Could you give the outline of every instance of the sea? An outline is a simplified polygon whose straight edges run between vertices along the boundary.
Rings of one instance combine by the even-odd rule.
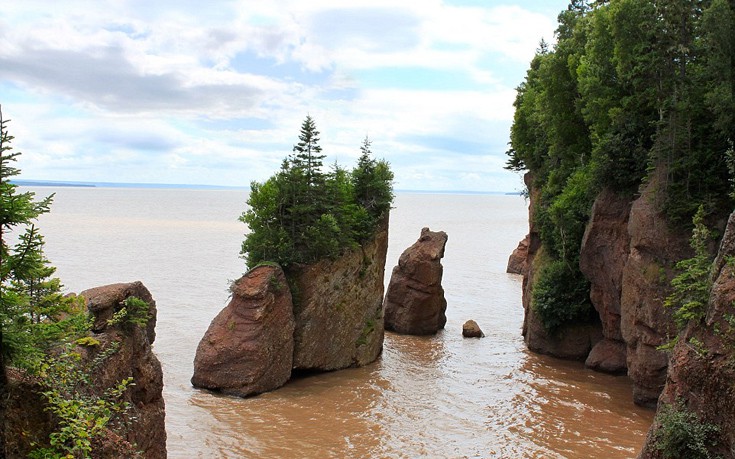
[[[22,186],[20,191],[33,191],[40,197],[55,193],[52,211],[37,223],[46,240],[45,251],[67,293],[111,283],[141,280],[153,294],[158,308],[157,336],[153,349],[163,365],[168,457],[173,458],[486,458],[634,458],[642,444],[654,413],[633,405],[630,379],[591,372],[578,362],[567,362],[528,352],[522,338],[521,276],[505,273],[508,256],[528,231],[528,202],[519,195],[398,193],[390,217],[390,232],[385,279],[387,283],[400,254],[417,240],[423,227],[449,234],[445,253],[443,285],[448,305],[446,327],[435,336],[417,337],[386,333],[382,356],[369,366],[301,377],[272,392],[244,399],[194,389],[190,384],[196,347],[212,319],[229,301],[228,285],[247,269],[239,253],[247,227],[237,219],[246,208],[247,190]],[[462,338],[462,324],[473,318],[487,335],[481,339]]]

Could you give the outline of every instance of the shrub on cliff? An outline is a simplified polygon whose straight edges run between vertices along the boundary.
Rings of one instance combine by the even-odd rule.
[[[655,423],[659,426],[654,435],[654,447],[661,452],[664,459],[677,459],[681,458],[694,459],[709,459],[720,457],[711,453],[710,449],[717,446],[717,434],[719,430],[716,425],[703,422],[697,418],[695,414],[689,411],[683,403],[679,402],[675,406],[669,405],[664,405],[655,418]]]
[[[330,172],[324,173],[319,134],[312,118],[308,115],[302,125],[298,143],[293,148],[293,153],[284,160],[279,171],[263,183],[252,182],[248,204],[249,208],[239,219],[248,225],[250,230],[243,243],[241,252],[250,267],[266,261],[276,262],[285,268],[326,258],[335,258],[348,249],[356,247],[373,234],[380,220],[389,210],[393,199],[392,186],[393,175],[387,162],[373,159],[369,140],[365,139],[361,148],[362,153],[357,165],[351,172],[335,164]]]

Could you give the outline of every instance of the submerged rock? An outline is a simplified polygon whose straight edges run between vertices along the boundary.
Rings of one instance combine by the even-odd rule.
[[[263,265],[252,269],[233,284],[231,301],[213,320],[198,346],[194,362],[194,372],[191,382],[196,387],[209,389],[243,397],[269,391],[280,387],[291,377],[294,343],[293,337],[294,323],[292,299],[284,273],[279,266]]]
[[[444,269],[441,264],[448,236],[444,231],[434,232],[424,227],[417,242],[403,252],[397,265],[393,270],[384,303],[386,329],[404,334],[421,335],[433,334],[444,327],[446,320],[445,312],[447,304],[441,282]]]
[[[481,329],[475,320],[469,320],[464,323],[462,333],[464,337],[469,338],[481,338],[485,336]]]

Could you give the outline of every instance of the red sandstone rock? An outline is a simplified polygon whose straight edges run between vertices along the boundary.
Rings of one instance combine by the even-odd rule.
[[[540,191],[532,187],[532,176],[528,173],[523,177],[530,191],[531,189],[529,211],[529,237],[527,265],[523,277],[523,292],[522,301],[525,313],[522,332],[526,345],[531,351],[559,358],[573,360],[585,360],[593,346],[602,338],[600,326],[595,324],[591,325],[579,325],[563,326],[554,334],[548,333],[534,312],[531,303],[534,278],[539,267],[537,256],[541,250],[541,243],[539,234],[535,227],[533,213],[534,205],[540,197]]]
[[[147,288],[139,282],[103,286],[87,290],[81,293],[94,317],[94,332],[92,337],[100,343],[92,346],[78,346],[75,350],[81,357],[82,364],[92,364],[104,350],[117,349],[94,366],[89,386],[77,388],[84,393],[102,395],[103,391],[115,386],[125,378],[133,377],[134,383],[123,395],[123,400],[131,405],[127,414],[130,424],[123,438],[108,430],[103,437],[93,439],[92,457],[102,459],[116,459],[122,457],[153,459],[166,459],[165,403],[162,395],[163,377],[161,365],[152,351],[151,344],[155,336],[152,329],[155,324],[156,306]],[[5,428],[5,454],[9,457],[26,457],[36,447],[32,443],[45,444],[50,434],[57,426],[52,416],[45,409],[45,401],[41,393],[45,388],[22,371],[12,369],[8,380],[7,410],[2,421]],[[135,296],[147,302],[151,318],[146,329],[126,322],[111,326],[106,321],[120,308],[124,299]]]
[[[194,372],[191,382],[196,387],[210,389],[237,396],[248,396],[279,388],[290,378],[293,358],[293,339],[294,321],[291,294],[283,272],[279,266],[262,265],[254,268],[234,283],[231,302],[214,318],[198,346],[194,363]]]
[[[585,360],[585,366],[596,371],[613,374],[627,374],[626,355],[626,346],[624,342],[616,340],[607,339],[603,339],[594,346]]]
[[[586,365],[592,369],[615,374],[627,372],[626,349],[620,328],[621,312],[620,302],[624,267],[627,260],[630,243],[628,232],[628,220],[631,204],[628,198],[619,196],[608,190],[603,190],[595,201],[582,243],[580,254],[580,267],[582,272],[591,283],[590,298],[600,317],[604,339],[598,343],[587,358]]]
[[[684,233],[675,233],[670,230],[665,218],[659,211],[663,194],[660,190],[666,173],[658,169],[639,198],[634,201],[629,218],[630,252],[624,268],[621,295],[621,332],[627,347],[628,374],[634,383],[634,403],[646,406],[655,406],[665,383],[668,358],[665,352],[656,349],[667,342],[677,333],[672,318],[672,309],[664,307],[663,302],[670,292],[670,281],[674,274],[673,267],[677,261],[690,256],[689,235]]]
[[[509,258],[506,272],[514,274],[523,274],[526,270],[527,267],[528,253],[530,241],[530,234],[520,241],[516,249],[512,253]]]
[[[403,334],[422,335],[433,334],[444,327],[446,320],[446,301],[441,283],[443,271],[441,263],[448,235],[441,231],[435,233],[424,227],[417,242],[403,252],[399,259],[398,265],[394,268],[384,302],[385,328]]]
[[[94,322],[91,330],[97,333],[104,331],[107,327],[107,323],[112,317],[122,306],[122,302],[129,297],[136,297],[144,301],[150,305],[149,314],[149,319],[146,329],[146,334],[151,345],[155,340],[155,329],[157,318],[157,311],[156,306],[151,294],[148,290],[140,281],[128,283],[120,283],[97,287],[86,290],[79,295],[85,297],[87,307],[94,315]]]
[[[94,457],[105,458],[120,457],[117,450],[118,442],[126,441],[142,452],[141,456],[147,459],[159,459],[166,458],[165,404],[162,393],[163,387],[163,374],[160,362],[152,351],[151,344],[155,338],[156,304],[148,290],[140,281],[131,283],[115,284],[95,288],[84,291],[79,295],[85,298],[89,309],[94,315],[95,329],[103,332],[93,336],[102,343],[101,348],[116,341],[120,343],[120,349],[110,357],[93,375],[93,386],[99,388],[112,387],[124,378],[132,376],[135,384],[125,394],[126,401],[130,401],[132,413],[135,419],[126,437],[115,442],[110,437],[99,445],[104,449],[96,453]],[[106,323],[106,317],[120,308],[121,302],[130,296],[134,296],[145,301],[149,304],[150,319],[145,329],[135,326],[129,327],[122,324],[110,327]],[[87,359],[95,359],[97,351],[95,347],[82,349]]]
[[[735,268],[726,259],[735,256],[735,212],[730,217],[713,270],[714,283],[711,292],[707,316],[702,323],[690,323],[680,335],[672,354],[664,389],[659,400],[659,409],[663,404],[674,405],[680,402],[685,409],[695,414],[700,421],[719,427],[715,445],[711,451],[712,457],[735,458],[735,393],[734,389],[735,373],[735,330],[731,323],[735,298]],[[662,457],[655,447],[655,433],[660,426],[653,424],[639,459],[658,459]]]
[[[481,338],[485,336],[481,329],[475,320],[469,320],[463,325],[463,329],[462,333],[464,337],[469,338]]]

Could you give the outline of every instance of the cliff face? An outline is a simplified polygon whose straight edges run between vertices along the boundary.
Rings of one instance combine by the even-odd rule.
[[[122,438],[110,430],[92,444],[94,458],[108,459],[129,456],[139,450],[139,457],[157,459],[166,457],[165,407],[162,395],[163,382],[161,364],[151,350],[151,331],[155,325],[155,304],[149,291],[139,282],[124,284],[116,284],[88,290],[82,293],[95,320],[93,338],[100,342],[93,346],[77,346],[74,351],[79,353],[82,364],[90,364],[100,357],[102,349],[117,349],[95,366],[87,390],[102,391],[117,384],[124,378],[133,377],[135,385],[128,388],[122,398],[130,404],[129,417],[132,421]],[[31,442],[45,444],[55,425],[50,414],[44,410],[45,402],[40,393],[44,389],[28,376],[13,370],[10,375],[5,428],[6,453],[8,457],[26,457],[33,448]],[[151,319],[147,329],[123,323],[111,327],[100,318],[110,316],[121,307],[121,302],[131,295],[148,302]]]
[[[598,196],[593,205],[590,221],[585,232],[580,253],[580,267],[582,272],[591,283],[590,298],[601,319],[603,340],[596,344],[587,357],[585,362],[588,367],[608,373],[623,373],[627,372],[626,349],[620,326],[621,320],[621,298],[623,271],[628,258],[630,238],[627,229],[631,203],[626,199],[620,197],[609,191],[605,190]]]
[[[386,217],[380,224],[373,239],[361,247],[350,251],[336,260],[324,260],[288,273],[294,296],[294,316],[295,320],[293,369],[326,371],[365,365],[375,360],[381,354],[384,334],[384,324],[382,310],[382,301],[384,290],[384,277],[388,240],[388,218]]]
[[[707,314],[703,325],[692,323],[679,335],[677,344],[672,353],[664,390],[660,397],[659,412],[665,405],[676,406],[693,414],[700,422],[716,426],[718,431],[711,440],[714,445],[711,452],[724,458],[735,458],[735,369],[735,267],[731,260],[735,253],[735,212],[730,217],[712,272],[713,285],[711,291]],[[656,447],[656,435],[662,427],[660,423],[654,423],[650,431],[640,459],[651,459],[663,457]]]
[[[540,265],[536,261],[543,250],[531,216],[527,268],[524,274],[523,304],[526,312],[523,331],[526,343],[531,350],[561,358],[585,360],[587,365],[596,370],[614,373],[627,373],[633,381],[635,403],[654,407],[665,382],[667,363],[667,354],[655,348],[666,343],[676,333],[670,311],[662,305],[668,295],[675,262],[689,256],[688,234],[671,232],[664,216],[656,210],[661,206],[657,201],[663,175],[659,173],[653,176],[638,198],[632,202],[609,191],[601,192],[593,206],[580,251],[580,268],[591,284],[591,300],[600,317],[601,329],[596,330],[576,325],[568,326],[555,336],[548,335],[530,307],[534,275]],[[539,197],[538,192],[532,190],[530,211]]]
[[[539,198],[540,192],[532,187],[532,178],[530,174],[526,174],[523,178],[530,191],[529,226],[527,257],[524,265],[523,278],[523,293],[522,300],[525,313],[522,333],[527,347],[532,351],[561,358],[573,360],[585,360],[594,346],[602,337],[600,325],[565,325],[553,334],[548,333],[532,308],[532,293],[535,277],[543,262],[543,250],[539,234],[534,223],[535,219],[533,213],[534,205]]]
[[[629,256],[624,266],[621,299],[621,332],[626,343],[627,353],[628,374],[634,383],[634,401],[640,405],[654,406],[665,382],[668,359],[665,352],[656,350],[658,346],[665,344],[677,333],[672,318],[672,311],[663,305],[664,300],[670,293],[670,282],[675,273],[673,269],[676,262],[690,255],[689,235],[684,233],[673,233],[669,228],[664,216],[655,210],[660,205],[657,201],[657,190],[665,178],[659,170],[632,205],[628,227],[630,242]]]

